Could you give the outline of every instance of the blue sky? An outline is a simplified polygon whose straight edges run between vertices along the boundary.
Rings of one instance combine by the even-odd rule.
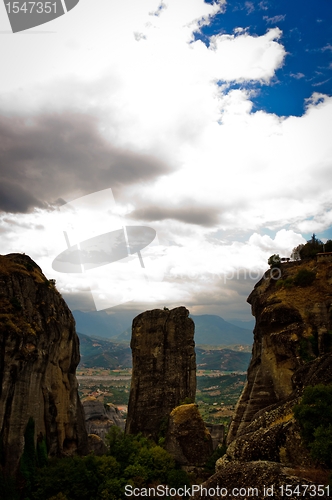
[[[267,267],[268,256],[275,253],[285,256],[315,233],[320,239],[332,238],[332,172],[331,1],[236,2],[229,0],[208,3],[203,0],[97,0],[81,0],[69,13],[34,29],[12,34],[4,5],[0,3],[0,60],[2,72],[0,83],[0,215],[1,253],[25,252],[39,264],[47,276],[57,280],[57,286],[72,308],[86,310],[114,305],[142,310],[153,307],[186,305],[193,314],[214,313],[226,318],[251,319],[246,298]],[[51,268],[53,260],[70,245],[131,225],[153,227],[159,239],[142,250],[143,270],[136,255],[83,275],[60,273]],[[65,202],[73,202],[70,209],[60,209]]]
[[[213,22],[209,25],[204,27],[196,36],[209,46],[209,36],[220,33],[230,33],[237,28],[242,28],[252,35],[262,36],[268,28],[277,27],[284,31],[280,40],[287,52],[283,67],[278,70],[272,83],[267,86],[256,84],[246,86],[257,90],[257,96],[253,98],[254,110],[263,109],[270,113],[275,113],[280,116],[294,115],[299,116],[303,114],[306,100],[315,92],[331,95],[332,87],[332,4],[327,0],[318,0],[314,2],[294,0],[290,1],[282,0],[277,2],[252,0],[244,2],[228,1],[223,12],[216,15]]]

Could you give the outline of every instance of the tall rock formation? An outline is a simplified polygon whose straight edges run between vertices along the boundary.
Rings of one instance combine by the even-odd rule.
[[[308,362],[329,352],[332,346],[332,308],[332,263],[317,263],[315,260],[285,264],[281,268],[282,276],[278,281],[279,271],[274,276],[272,271],[267,271],[264,276],[256,285],[248,300],[252,307],[252,312],[256,319],[252,357],[248,371],[247,383],[238,403],[233,421],[228,436],[229,443],[247,427],[258,412],[271,405],[276,404],[291,395],[295,387],[294,376],[295,372]],[[296,275],[303,270],[315,273],[315,278],[310,286],[296,286]]]
[[[213,488],[221,484],[228,488],[259,488],[259,498],[267,498],[272,495],[264,494],[264,486],[274,486],[273,498],[283,498],[282,485],[290,484],[290,499],[298,498],[297,485],[305,484],[309,486],[316,482],[314,469],[315,465],[301,439],[300,430],[293,413],[294,405],[299,402],[305,387],[321,383],[332,384],[332,262],[307,261],[282,264],[281,269],[282,277],[278,279],[279,272],[267,272],[257,284],[248,299],[256,319],[252,357],[247,376],[247,383],[237,405],[234,418],[231,424],[227,440],[228,444],[226,455],[217,461],[215,474],[202,487]],[[314,280],[307,279],[307,286],[299,286],[306,283],[299,279],[299,272]],[[196,499],[204,497],[197,493]],[[319,495],[325,499],[329,495]]]
[[[87,449],[87,434],[85,428],[84,415],[78,394],[78,385],[75,374],[79,359],[79,341],[75,331],[75,324],[72,314],[51,280],[47,280],[38,265],[25,255],[19,254],[10,254],[5,256],[0,256],[0,434],[2,454],[2,465],[5,472],[10,474],[16,472],[24,447],[24,434],[28,422],[31,417],[35,424],[35,442],[43,436],[46,441],[49,456],[64,456],[76,453],[85,453]]]
[[[194,323],[189,317],[189,311],[184,307],[179,307],[171,310],[162,310],[158,309],[144,312],[133,319],[131,347],[133,359],[132,378],[126,426],[126,433],[134,434],[139,432],[157,439],[161,427],[166,427],[167,419],[172,410],[187,398],[194,402],[196,390],[196,363],[194,345]]]

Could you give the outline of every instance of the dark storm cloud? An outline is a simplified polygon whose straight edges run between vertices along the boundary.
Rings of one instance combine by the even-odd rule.
[[[110,187],[116,192],[123,186],[150,180],[171,170],[159,159],[149,156],[115,148],[104,139],[99,132],[97,120],[82,114],[53,114],[44,115],[31,119],[0,117],[0,210],[14,213],[31,211],[35,207],[44,208],[74,191],[82,195]]]
[[[199,205],[193,201],[184,201],[181,206],[175,207],[159,207],[153,206],[140,209],[134,211],[128,215],[134,219],[150,221],[159,221],[167,219],[173,219],[181,222],[209,227],[218,224],[220,221],[220,215],[217,208],[208,207]]]
[[[18,184],[13,180],[3,179],[2,177],[0,185],[0,210],[7,212],[17,213],[18,212],[26,212],[30,209],[34,207],[45,207],[44,203],[37,199],[23,187]],[[0,174],[3,175],[3,172]]]

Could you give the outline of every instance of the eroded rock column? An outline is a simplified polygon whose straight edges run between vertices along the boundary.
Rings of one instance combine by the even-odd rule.
[[[187,398],[194,402],[196,391],[196,362],[194,346],[194,323],[189,317],[189,311],[184,307],[179,307],[171,310],[164,310],[156,309],[142,313],[133,320],[131,345],[133,360],[133,369],[126,427],[126,433],[132,434],[141,432],[145,435],[157,439],[164,427],[166,428],[168,417],[172,410]]]

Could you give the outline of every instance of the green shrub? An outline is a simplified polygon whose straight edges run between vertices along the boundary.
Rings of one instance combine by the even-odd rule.
[[[293,286],[294,282],[293,278],[289,277],[288,278],[287,277],[285,281],[284,279],[284,286],[287,288],[289,288]]]
[[[61,494],[71,500],[89,500],[93,499],[98,500],[101,498],[99,492],[106,489],[106,483],[115,478],[117,482],[120,475],[120,466],[114,458],[109,456],[96,457],[92,455],[84,457],[63,458],[50,460],[47,466],[38,470],[36,478],[36,487],[30,499],[37,500],[44,500],[57,495]],[[124,490],[125,479],[121,479],[117,492]],[[113,498],[121,498],[119,495]],[[112,498],[110,496],[104,498]]]
[[[293,278],[289,277],[285,279],[286,280],[280,279],[276,282],[276,286],[279,287],[291,288],[294,284],[294,282]]]
[[[314,331],[314,334],[309,336],[309,337],[302,338],[299,343],[299,355],[303,361],[308,362],[313,360],[314,359],[319,355],[318,344],[318,333]]]
[[[311,285],[315,279],[316,275],[316,273],[307,269],[303,269],[299,271],[298,272],[294,279],[294,284],[297,286],[303,287]]]
[[[112,426],[107,437],[110,447],[110,454],[98,457],[91,455],[80,457],[76,456],[71,458],[49,459],[45,467],[36,467],[36,450],[31,446],[32,428],[33,421],[27,426],[29,438],[27,442],[25,463],[32,462],[34,469],[33,480],[30,487],[25,492],[24,500],[126,500],[125,491],[125,485],[130,484],[135,487],[143,488],[158,484],[166,484],[171,487],[189,486],[190,482],[187,474],[178,467],[173,457],[164,449],[142,435],[128,435],[115,426]],[[37,464],[44,459],[45,450],[42,439],[40,439],[39,454]],[[14,500],[15,496],[7,498]]]

